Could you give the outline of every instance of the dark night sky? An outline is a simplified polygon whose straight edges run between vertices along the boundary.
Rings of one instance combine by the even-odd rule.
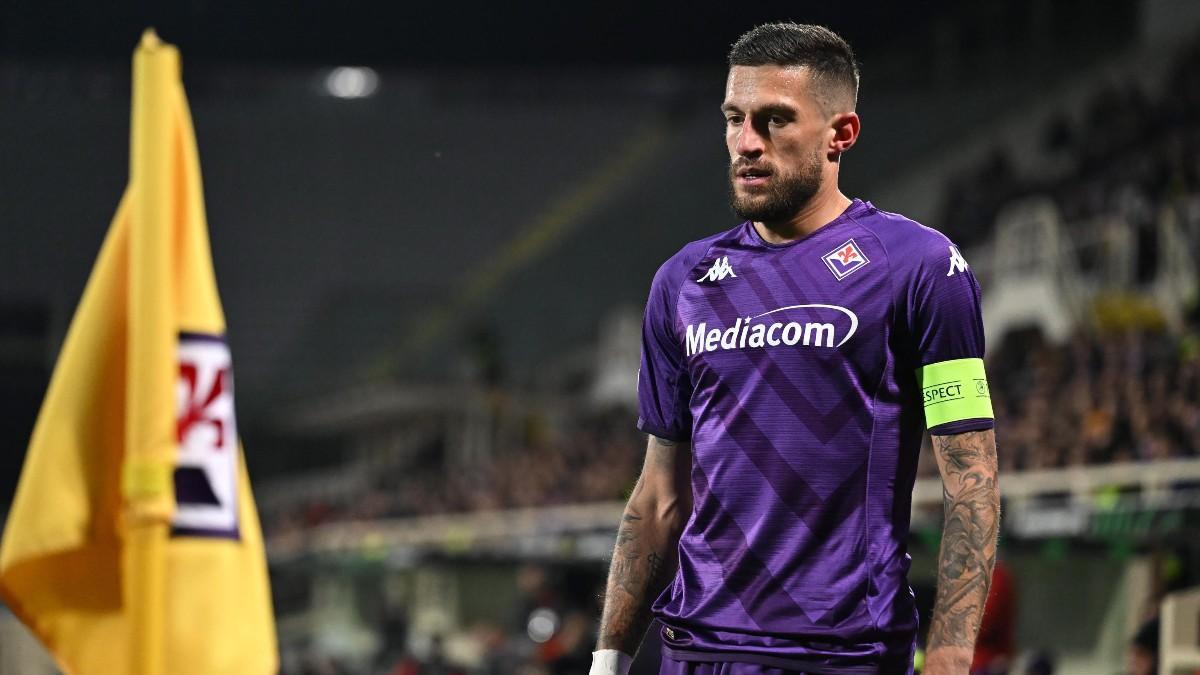
[[[165,38],[181,46],[190,59],[208,61],[326,63],[333,61],[412,65],[647,64],[711,63],[742,30],[769,20],[789,19],[828,24],[862,49],[890,43],[929,24],[956,4],[942,1],[897,3],[859,0],[850,11],[840,3],[797,2],[783,3],[676,2],[668,3],[513,3],[472,0],[445,3],[269,1],[265,2],[216,2],[200,0],[177,2],[124,1],[89,3],[70,0],[8,0],[0,5],[0,57],[16,60],[28,58],[61,60],[124,59],[144,26],[154,25]]]

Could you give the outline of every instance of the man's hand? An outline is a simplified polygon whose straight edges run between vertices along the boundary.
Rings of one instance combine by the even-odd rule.
[[[994,431],[987,430],[932,437],[932,444],[943,482],[945,517],[938,567],[937,596],[929,631],[925,675],[968,675],[976,638],[982,618],[996,556],[1000,508]]]

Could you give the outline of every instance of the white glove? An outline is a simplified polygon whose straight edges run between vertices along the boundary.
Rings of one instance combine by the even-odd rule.
[[[593,652],[593,658],[589,675],[628,675],[632,661],[632,657],[614,649],[604,649]]]

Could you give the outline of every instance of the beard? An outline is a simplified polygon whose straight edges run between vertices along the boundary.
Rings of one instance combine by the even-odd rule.
[[[739,190],[736,172],[752,162],[737,161],[729,169],[730,202],[732,210],[741,219],[759,222],[776,222],[785,221],[796,215],[817,192],[821,185],[822,169],[820,156],[814,152],[810,159],[793,172],[784,173],[774,169],[766,186]]]

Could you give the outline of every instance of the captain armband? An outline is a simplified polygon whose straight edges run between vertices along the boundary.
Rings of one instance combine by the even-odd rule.
[[[918,369],[917,375],[922,391],[922,398],[927,425],[931,429],[939,425],[974,419],[994,419],[989,390],[982,358],[964,358],[929,364]]]

